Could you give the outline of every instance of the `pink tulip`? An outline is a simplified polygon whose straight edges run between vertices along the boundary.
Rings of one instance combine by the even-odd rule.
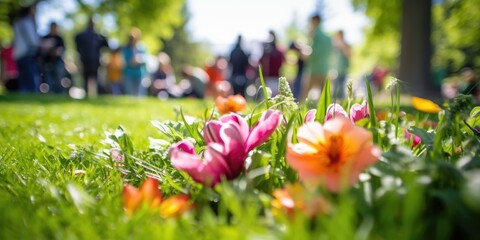
[[[311,109],[308,111],[307,112],[305,116],[305,121],[304,121],[305,123],[309,122],[313,122],[315,121],[316,113],[316,109]]]
[[[327,113],[325,117],[325,122],[338,116],[343,116],[347,118],[348,118],[348,115],[341,105],[336,103],[333,103],[332,105],[331,103],[327,109]]]
[[[363,101],[362,105],[356,103],[351,107],[350,112],[350,120],[354,123],[360,120],[369,116],[369,113],[367,101]],[[325,122],[332,119],[337,116],[340,116],[348,118],[348,114],[347,113],[340,104],[334,103],[329,105],[327,109],[327,114],[326,114],[324,122]],[[316,111],[315,109],[311,109],[306,113],[305,118],[305,123],[310,122],[314,122],[315,120]]]
[[[181,141],[171,147],[171,159],[173,166],[180,170],[187,172],[195,181],[212,187],[224,178],[228,180],[234,179],[240,175],[244,168],[245,161],[248,154],[253,148],[265,142],[278,126],[282,117],[281,112],[274,110],[266,110],[262,115],[254,127],[250,129],[246,121],[240,116],[234,113],[222,116],[218,121],[214,120],[207,122],[203,131],[206,148],[203,154],[203,162],[201,156],[195,153],[193,143],[186,140]]]
[[[353,104],[350,110],[350,119],[353,121],[351,122],[356,122],[365,118],[369,116],[369,112],[368,105],[366,100],[365,99],[361,105],[357,103]]]
[[[407,130],[404,131],[405,137],[405,138],[409,140],[410,141],[412,137],[412,135],[413,135],[412,149],[413,148],[415,148],[419,143],[420,145],[421,140],[422,139],[418,136],[412,134]]]

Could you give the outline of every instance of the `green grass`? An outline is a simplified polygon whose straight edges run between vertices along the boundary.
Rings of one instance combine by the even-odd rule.
[[[101,142],[105,137],[105,131],[113,131],[121,124],[130,136],[136,149],[144,151],[148,150],[148,136],[160,138],[160,133],[151,125],[150,120],[174,120],[176,116],[174,109],[182,106],[187,114],[203,114],[203,110],[207,105],[201,102],[189,100],[169,101],[161,101],[154,99],[144,99],[101,97],[95,100],[72,100],[65,97],[57,96],[6,95],[0,97],[0,212],[0,239],[56,238],[67,239],[112,238],[134,236],[152,236],[152,231],[163,236],[168,236],[169,232],[162,232],[158,226],[150,220],[127,219],[123,212],[120,198],[123,184],[120,174],[101,162],[96,155],[102,149],[109,148]],[[86,174],[82,176],[74,176],[74,171],[79,169],[86,170]],[[75,198],[77,189],[82,194]]]
[[[253,239],[423,239],[427,237],[436,239],[467,238],[474,236],[480,223],[480,206],[478,193],[479,139],[461,124],[459,112],[464,104],[451,105],[440,128],[442,134],[462,143],[462,153],[455,153],[447,142],[438,140],[442,145],[438,156],[434,142],[434,133],[420,129],[414,129],[422,139],[422,146],[412,151],[404,140],[398,142],[392,141],[393,131],[398,128],[398,121],[381,121],[378,131],[380,146],[384,152],[380,161],[366,172],[371,179],[359,183],[349,191],[338,195],[320,192],[332,205],[332,213],[311,219],[301,215],[293,221],[274,217],[270,210],[271,190],[297,177],[280,156],[272,160],[277,165],[267,175],[258,177],[265,182],[246,181],[246,177],[218,185],[215,189],[203,188],[191,181],[186,174],[174,170],[165,159],[164,153],[149,148],[149,138],[166,138],[151,124],[152,120],[169,120],[182,121],[178,109],[182,108],[182,113],[204,119],[211,112],[204,110],[212,107],[214,103],[193,100],[163,101],[151,98],[139,99],[125,97],[117,98],[105,96],[92,100],[74,100],[60,96],[11,94],[0,96],[0,239]],[[162,219],[158,214],[142,211],[130,217],[125,214],[122,205],[122,190],[126,181],[138,186],[146,177],[145,164],[158,170],[163,178],[161,189],[165,196],[187,191],[195,201],[196,209],[178,219]],[[107,155],[111,146],[105,142],[105,132],[113,132],[121,124],[133,143],[133,152],[127,156],[126,164],[130,173],[124,177]],[[284,134],[280,129],[272,137],[270,142],[258,148],[274,156],[279,155],[285,142]],[[257,150],[254,154],[266,165],[272,157]],[[301,124],[300,113],[296,111],[289,120],[294,120],[287,128]],[[408,115],[400,121],[402,129],[410,125]],[[409,106],[401,109],[418,116]],[[76,175],[75,170],[84,170],[86,174]],[[379,110],[387,110],[391,107],[386,105]],[[463,165],[458,163],[463,156]]]

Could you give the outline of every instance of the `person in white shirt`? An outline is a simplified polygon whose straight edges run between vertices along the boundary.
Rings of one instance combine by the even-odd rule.
[[[40,44],[40,38],[36,32],[35,15],[35,5],[21,8],[20,14],[20,18],[15,21],[13,25],[14,38],[13,45],[14,47],[13,52],[13,56],[17,64],[19,70],[19,90],[22,92],[35,92],[39,91],[40,79],[38,68],[36,64],[36,57],[38,56]]]

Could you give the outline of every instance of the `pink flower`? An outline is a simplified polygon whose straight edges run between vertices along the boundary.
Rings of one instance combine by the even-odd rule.
[[[335,117],[340,116],[340,115],[345,117],[348,118],[348,115],[341,105],[336,103],[333,103],[332,105],[331,103],[327,109],[327,113],[325,117],[325,122]]]
[[[411,140],[412,136],[413,135],[412,149],[413,148],[415,148],[419,143],[420,145],[421,139],[421,138],[415,135],[414,135],[407,131],[409,130],[405,130],[404,135],[405,133],[405,138],[409,141]]]
[[[351,122],[356,122],[363,119],[368,117],[369,116],[369,112],[368,105],[366,100],[365,99],[361,105],[357,103],[353,104],[350,110],[350,119],[353,121]]]
[[[195,181],[206,185],[213,186],[219,182],[224,178],[230,180],[238,177],[243,170],[246,158],[248,154],[252,149],[266,141],[275,130],[279,124],[282,116],[280,111],[272,110],[266,110],[262,115],[255,126],[250,129],[246,121],[240,116],[234,113],[222,116],[218,121],[213,120],[206,123],[203,134],[206,145],[205,151],[203,153],[203,162],[201,156],[195,153],[193,143],[186,140],[181,141],[171,147],[171,159],[173,166],[180,170],[187,172]]]
[[[307,122],[313,122],[315,121],[316,113],[316,109],[311,109],[308,111],[307,112],[305,116],[305,122],[304,120],[305,124]]]
[[[369,113],[367,101],[363,101],[362,105],[356,103],[352,105],[351,109],[350,110],[350,118],[353,123],[354,123],[360,120],[369,116]],[[349,117],[347,113],[340,104],[334,103],[329,105],[327,109],[327,114],[326,114],[324,122],[325,122],[337,116],[342,116],[347,118]],[[314,122],[315,120],[316,111],[315,109],[311,109],[306,113],[305,118],[305,123],[310,122]]]

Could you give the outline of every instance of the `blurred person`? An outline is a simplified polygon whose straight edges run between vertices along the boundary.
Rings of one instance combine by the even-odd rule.
[[[187,80],[190,86],[189,89],[185,89],[184,95],[188,97],[203,98],[204,98],[209,80],[209,76],[208,75],[204,70],[200,68],[187,65],[183,67],[182,72],[183,77]]]
[[[65,48],[64,42],[62,37],[58,33],[58,25],[53,21],[50,25],[50,31],[47,35],[42,38],[42,45],[44,46],[41,51],[42,63],[42,71],[45,83],[49,85],[50,90],[55,93],[59,93],[63,92],[63,87],[61,86],[61,82],[62,78],[66,76],[66,72],[62,56],[64,52]]]
[[[240,34],[237,38],[237,41],[233,49],[230,54],[229,64],[231,69],[231,75],[229,81],[233,89],[233,94],[239,94],[245,97],[245,93],[247,85],[248,85],[249,81],[247,77],[247,70],[249,66],[249,57],[244,51],[241,46],[242,41],[242,37]]]
[[[278,79],[280,75],[280,70],[282,66],[285,61],[285,57],[283,52],[277,46],[277,40],[276,35],[273,31],[269,31],[269,37],[268,42],[264,43],[264,51],[262,56],[259,61],[262,68],[266,87],[270,88],[272,92],[272,96],[278,95]]]
[[[179,93],[178,89],[176,85],[176,79],[169,55],[164,52],[160,52],[158,55],[158,69],[151,75],[152,81],[152,87],[151,91],[153,95],[159,98],[179,97]]]
[[[123,93],[122,73],[124,65],[123,57],[120,48],[115,48],[115,49],[111,51],[107,65],[107,78],[109,82],[111,89],[112,95],[119,96],[117,95],[122,95]]]
[[[40,38],[37,33],[35,18],[35,5],[24,7],[20,10],[20,18],[13,23],[13,31],[14,35],[13,46],[13,56],[16,62],[17,66],[21,71],[18,72],[19,86],[19,90],[22,92],[38,92],[40,84],[40,76],[36,60],[39,56],[40,42]]]
[[[8,91],[16,91],[19,89],[18,76],[19,72],[15,61],[13,57],[13,47],[10,43],[10,45],[6,47],[1,47],[0,56],[0,83],[5,86]]]
[[[83,69],[84,87],[86,93],[90,96],[96,96],[98,93],[99,84],[98,81],[98,70],[100,66],[100,60],[101,54],[100,52],[102,48],[108,48],[108,43],[107,38],[97,33],[94,28],[94,22],[91,17],[88,21],[86,29],[77,35],[75,37],[75,41],[77,50],[79,54]]]
[[[147,75],[146,61],[147,59],[146,51],[144,47],[140,42],[141,36],[141,31],[136,28],[132,29],[128,38],[128,44],[122,49],[125,65],[123,70],[123,74],[125,90],[126,94],[134,96],[145,96],[147,92],[146,87],[142,86],[142,81]]]
[[[208,62],[204,69],[207,74],[208,74],[209,78],[209,80],[206,91],[206,96],[213,97],[214,99],[219,95],[218,88],[219,85],[222,85],[225,80],[225,71],[227,70],[228,64],[227,60],[223,57],[221,56],[217,56],[214,61],[212,61]]]
[[[345,94],[345,80],[348,73],[348,69],[350,64],[351,50],[349,44],[345,41],[344,36],[344,32],[341,30],[337,32],[337,33],[333,42],[333,68],[336,72],[336,75],[334,87],[334,95],[336,99],[343,99]]]
[[[471,95],[478,101],[480,101],[480,81],[476,78],[475,73],[471,68],[467,67],[461,70],[461,73],[462,79],[463,77],[467,84],[460,92],[463,94],[467,95]]]
[[[375,65],[370,75],[368,76],[369,84],[374,86],[374,88],[372,88],[378,92],[382,90],[383,84],[385,77],[389,74],[389,70],[385,67],[379,66],[380,65]]]
[[[324,85],[326,77],[328,73],[329,69],[329,60],[331,52],[332,45],[331,40],[323,31],[321,27],[321,19],[319,15],[313,15],[310,20],[310,29],[309,34],[311,41],[311,53],[308,58],[307,62],[309,70],[309,76],[306,80],[301,98],[302,102],[306,98],[307,98],[310,91],[314,88],[322,89]]]
[[[296,52],[297,54],[297,62],[296,60],[297,70],[296,74],[292,88],[294,97],[298,101],[302,92],[303,84],[304,73],[305,61],[308,55],[308,51],[307,46],[305,46],[299,42],[295,41],[290,44],[290,49]]]

